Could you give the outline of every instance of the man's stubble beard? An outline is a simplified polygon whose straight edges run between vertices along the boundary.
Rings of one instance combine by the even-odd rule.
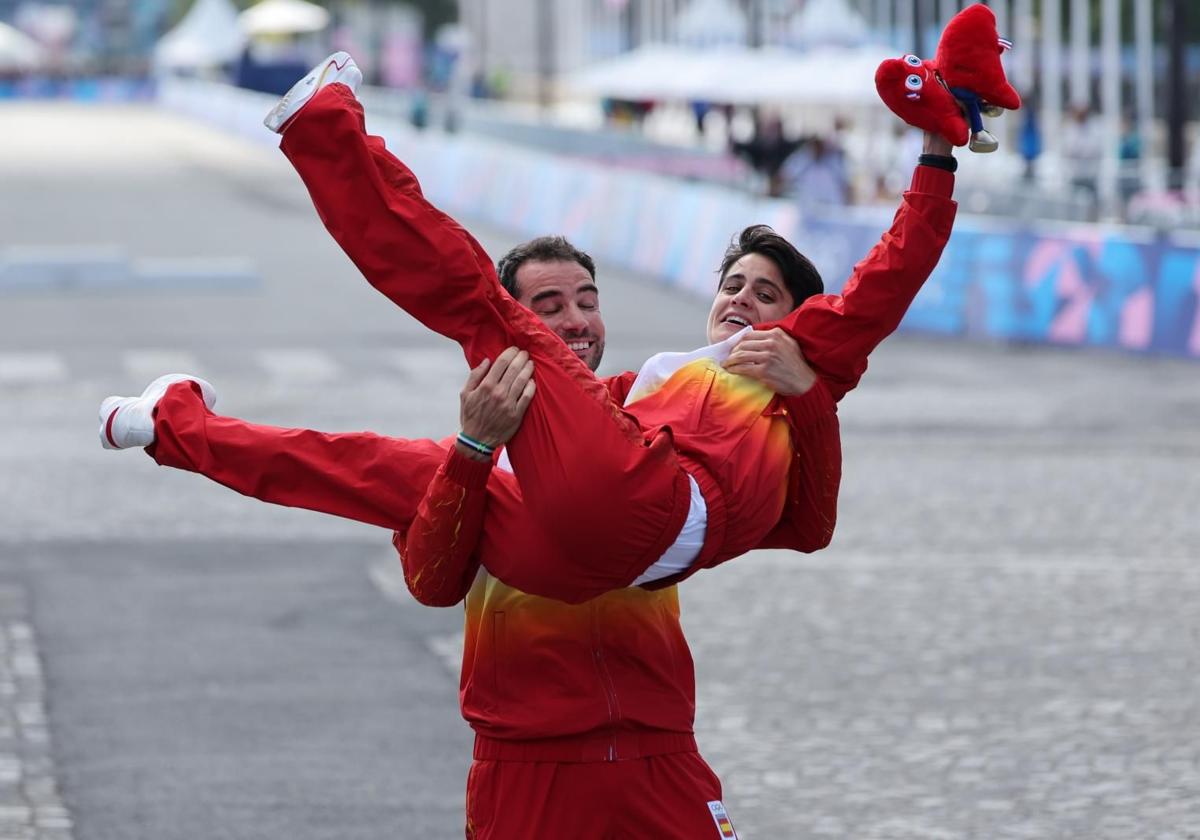
[[[602,361],[603,354],[605,349],[605,343],[603,339],[599,339],[594,344],[592,350],[592,360],[587,364],[594,374],[597,371]]]

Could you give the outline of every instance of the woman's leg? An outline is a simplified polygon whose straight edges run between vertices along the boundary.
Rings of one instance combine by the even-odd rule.
[[[634,418],[612,402],[607,391],[564,343],[498,285],[490,259],[463,228],[425,200],[413,173],[385,149],[382,139],[366,135],[361,106],[347,87],[335,83],[319,91],[290,124],[281,146],[303,179],[327,228],[373,286],[430,328],[460,343],[471,366],[513,345],[526,349],[535,360],[538,393],[509,449],[526,505],[560,550],[551,558],[528,558],[529,568],[594,592],[625,586],[660,556],[676,537],[689,506],[689,484],[675,457],[668,432],[643,433]],[[501,578],[513,570],[491,570]]]
[[[197,384],[184,382],[171,386],[160,400],[154,414],[155,442],[146,449],[158,464],[199,473],[244,495],[275,504],[312,510],[403,532],[411,527],[438,467],[446,461],[446,447],[431,440],[409,440],[383,437],[369,433],[327,434],[309,430],[269,427],[215,414],[204,405]],[[488,483],[484,521],[474,553],[494,568],[493,575],[527,593],[577,602],[608,590],[610,585],[591,590],[584,579],[568,585],[543,572],[547,566],[567,565],[525,506],[513,475],[495,471]],[[541,567],[524,560],[530,556],[540,558]]]
[[[308,509],[395,530],[407,529],[436,470],[446,458],[446,448],[432,441],[388,438],[369,433],[327,434],[309,430],[268,427],[214,414],[204,404],[195,383],[183,382],[170,386],[155,409],[155,441],[146,451],[161,465],[197,472],[242,494],[279,505]]]

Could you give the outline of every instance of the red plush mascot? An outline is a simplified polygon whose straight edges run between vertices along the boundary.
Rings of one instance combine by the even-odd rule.
[[[940,135],[955,146],[968,145],[974,152],[992,152],[999,146],[995,137],[983,127],[982,114],[997,116],[1004,110],[1017,110],[1020,106],[1020,97],[1006,79],[1000,56],[1012,44],[998,36],[994,13],[985,5],[975,4],[957,14],[946,26],[937,48],[934,61],[924,61],[913,55],[884,61],[876,72],[876,87],[882,99],[894,113],[911,125]]]

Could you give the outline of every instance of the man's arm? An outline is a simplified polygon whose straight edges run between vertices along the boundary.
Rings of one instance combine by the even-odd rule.
[[[481,450],[473,444],[483,444],[484,449],[498,449],[515,434],[534,393],[533,364],[526,354],[509,347],[494,363],[484,362],[472,371],[460,395],[460,417],[462,433],[470,443],[458,440],[432,478],[410,527],[397,531],[393,538],[403,568],[406,584],[416,600],[428,606],[452,606],[463,599],[471,587],[480,567],[477,548],[486,512],[487,485],[493,465],[493,454]]]
[[[952,149],[942,138],[926,133],[925,162],[916,167],[910,190],[906,192],[890,228],[872,250],[854,269],[841,294],[812,296],[778,324],[799,341],[805,357],[829,386],[836,400],[853,388],[866,370],[868,354],[896,328],[937,263],[949,238],[956,211],[956,204],[951,198],[954,183]]]
[[[486,486],[492,467],[490,459],[482,462],[466,457],[453,446],[430,483],[410,527],[395,531],[392,542],[398,552],[407,586],[417,601],[428,606],[451,606],[461,601],[470,589],[480,566],[476,551],[486,507]]]

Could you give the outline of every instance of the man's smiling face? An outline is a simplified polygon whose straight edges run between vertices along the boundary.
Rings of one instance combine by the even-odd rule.
[[[733,263],[722,279],[711,309],[708,322],[708,339],[710,343],[716,343],[734,334],[745,327],[782,318],[794,308],[794,301],[784,282],[781,271],[774,261],[758,253],[748,253]]]
[[[593,371],[599,366],[604,350],[605,327],[600,312],[597,287],[588,270],[575,261],[548,261],[528,260],[520,265],[515,276],[518,293],[517,301],[528,308],[556,334],[564,340],[572,351]]]

